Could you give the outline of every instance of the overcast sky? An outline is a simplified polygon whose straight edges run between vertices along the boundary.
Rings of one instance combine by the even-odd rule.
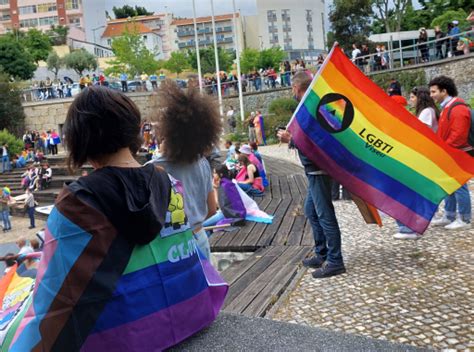
[[[125,1],[113,0],[105,0],[110,13],[112,14],[112,10],[113,6],[122,6],[126,4],[133,6],[137,5],[145,7],[148,11],[159,12],[171,12],[175,14],[175,16],[188,17],[192,17],[193,13],[192,0],[129,0]],[[242,15],[256,15],[256,9],[255,0],[235,0],[236,8],[241,10]],[[214,11],[216,15],[226,13],[232,13],[232,0],[214,0]],[[210,0],[195,0],[197,16],[207,16],[211,14]]]

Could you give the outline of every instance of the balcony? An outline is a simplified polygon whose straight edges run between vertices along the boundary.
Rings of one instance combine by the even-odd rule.
[[[179,37],[194,36],[194,30],[188,30],[184,31],[182,30],[178,30],[177,32],[177,36]],[[199,34],[199,31],[198,32]]]

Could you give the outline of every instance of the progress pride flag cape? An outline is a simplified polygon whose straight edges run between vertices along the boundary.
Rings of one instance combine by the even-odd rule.
[[[442,199],[451,194],[470,179],[474,173],[473,159],[466,153],[448,146],[426,126],[405,109],[387,96],[385,92],[362,73],[344,54],[336,44],[317,74],[294,114],[288,127],[299,150],[354,194],[419,233],[424,233]]]

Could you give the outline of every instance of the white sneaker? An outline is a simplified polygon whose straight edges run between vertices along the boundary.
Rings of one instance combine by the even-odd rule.
[[[434,226],[445,226],[452,223],[453,221],[450,220],[445,216],[442,217],[437,219],[432,220],[431,223]]]
[[[415,240],[421,237],[419,234],[415,233],[397,233],[393,235],[394,240],[395,239],[411,239]]]
[[[455,230],[466,229],[471,227],[471,224],[463,221],[460,219],[456,219],[455,221],[445,226],[444,228],[450,230]]]

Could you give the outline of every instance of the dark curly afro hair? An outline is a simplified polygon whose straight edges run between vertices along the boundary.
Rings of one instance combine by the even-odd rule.
[[[157,132],[160,140],[164,142],[164,146],[163,155],[171,162],[191,163],[210,153],[214,147],[219,144],[219,136],[222,130],[222,124],[218,108],[214,98],[210,96],[201,94],[199,90],[191,88],[185,91],[179,88],[175,82],[170,80],[166,80],[160,85],[159,96],[160,108],[158,112],[157,121]]]

